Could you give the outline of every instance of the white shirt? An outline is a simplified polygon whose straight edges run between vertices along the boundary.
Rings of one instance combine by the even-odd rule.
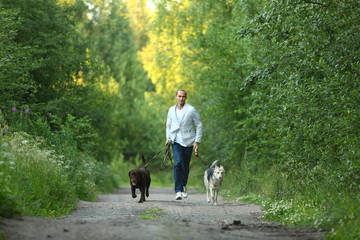
[[[175,111],[176,117],[179,123],[181,122],[184,116],[184,112],[185,112],[182,107],[182,109],[178,109],[176,106]],[[184,142],[180,131],[177,132],[177,133],[174,141],[185,147],[186,147],[186,144]]]

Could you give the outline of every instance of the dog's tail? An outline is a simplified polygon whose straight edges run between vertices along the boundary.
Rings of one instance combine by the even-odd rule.
[[[210,168],[214,168],[217,164],[218,165],[219,160],[215,160],[211,165]]]
[[[144,155],[143,154],[141,160],[142,158],[142,168],[147,168],[147,165],[149,164],[146,163]]]

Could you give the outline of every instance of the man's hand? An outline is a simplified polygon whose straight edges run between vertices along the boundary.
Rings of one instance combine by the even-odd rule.
[[[194,148],[195,156],[198,157],[199,157],[198,151],[199,147],[199,143],[197,142],[194,143]]]
[[[200,144],[201,143],[195,142],[194,145],[194,150],[197,152],[199,148]]]

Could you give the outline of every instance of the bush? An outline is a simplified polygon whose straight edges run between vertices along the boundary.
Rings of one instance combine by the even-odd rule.
[[[0,216],[9,216],[16,212],[21,214],[50,217],[57,216],[67,213],[76,207],[75,202],[80,199],[85,200],[95,200],[97,191],[112,190],[118,185],[110,173],[110,167],[102,163],[97,162],[94,158],[79,150],[77,146],[77,142],[74,138],[74,130],[68,125],[64,127],[61,125],[59,131],[50,131],[50,128],[46,121],[40,119],[32,121],[28,121],[31,125],[34,136],[22,131],[14,132],[12,130],[26,129],[27,126],[21,118],[14,121],[12,126],[7,125],[2,115],[0,113],[0,163],[1,167],[0,190]]]
[[[1,153],[5,156],[4,161],[6,168],[5,176],[10,184],[3,186],[2,189],[8,189],[8,191],[13,197],[16,203],[16,208],[21,214],[41,216],[56,216],[75,208],[74,202],[78,199],[76,195],[74,185],[70,180],[66,171],[66,166],[63,167],[61,158],[52,150],[44,150],[39,148],[37,141],[32,139],[32,136],[22,132],[17,132],[7,137],[3,137]]]

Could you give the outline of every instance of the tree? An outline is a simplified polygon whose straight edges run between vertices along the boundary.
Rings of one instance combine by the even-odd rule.
[[[100,66],[102,70],[95,73],[92,77],[84,79],[86,84],[92,84],[100,90],[102,97],[95,99],[91,98],[87,99],[89,106],[97,106],[98,111],[94,112],[90,115],[93,120],[96,127],[101,133],[101,155],[104,156],[104,151],[108,153],[115,151],[124,153],[129,156],[141,153],[154,152],[151,147],[154,138],[153,135],[154,128],[148,126],[152,124],[152,108],[145,103],[144,93],[151,89],[151,83],[137,56],[137,50],[134,38],[134,33],[130,26],[126,5],[121,2],[98,2],[94,1],[91,6],[93,14],[81,31],[89,41],[89,54],[93,62]],[[143,145],[144,141],[149,143],[149,145]]]
[[[47,102],[57,97],[60,93],[70,87],[72,82],[72,77],[79,69],[84,56],[81,52],[83,49],[76,45],[73,23],[68,17],[55,0],[43,0],[39,1],[35,0],[20,0],[12,1],[2,0],[2,6],[7,9],[14,9],[17,13],[17,18],[22,22],[17,27],[14,37],[14,41],[18,46],[32,50],[30,55],[28,61],[32,62],[31,68],[25,68],[23,74],[28,76],[36,85],[36,90],[29,94],[35,96],[37,102]]]

